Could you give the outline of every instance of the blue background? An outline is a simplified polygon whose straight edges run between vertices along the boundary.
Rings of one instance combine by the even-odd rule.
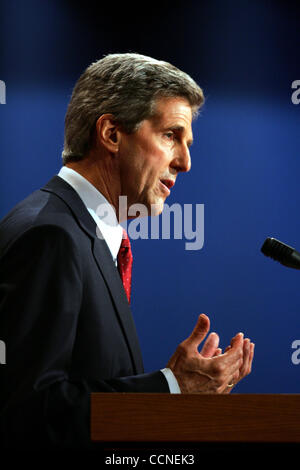
[[[293,105],[291,83],[299,78],[300,2],[255,0],[249,1],[194,1],[144,4],[138,9],[126,5],[104,6],[98,1],[3,0],[1,4],[0,27],[0,79],[5,81],[7,89],[6,105],[0,105],[0,217],[4,216],[17,202],[45,183],[60,169],[65,110],[75,81],[90,63],[111,52],[137,52],[168,61],[191,74],[204,89],[206,104],[193,128],[195,142],[192,148],[192,169],[189,174],[181,175],[167,203],[205,204],[205,246],[199,251],[185,251],[185,240],[137,240],[132,242],[134,258],[132,307],[143,351],[146,371],[164,367],[178,343],[190,334],[200,312],[206,313],[211,318],[211,330],[219,333],[223,349],[237,332],[242,331],[256,344],[253,372],[235,390],[241,393],[300,393],[300,367],[291,362],[292,342],[300,337],[300,274],[265,258],[259,251],[266,236],[273,236],[300,249],[299,184],[300,106]]]

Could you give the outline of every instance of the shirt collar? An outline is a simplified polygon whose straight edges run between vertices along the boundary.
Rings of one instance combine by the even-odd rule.
[[[122,227],[118,222],[114,208],[100,192],[85,178],[73,169],[63,166],[57,175],[63,179],[72,186],[82,200],[90,214],[94,219],[110,251],[114,261],[116,262],[118,253],[121,245],[123,231]]]

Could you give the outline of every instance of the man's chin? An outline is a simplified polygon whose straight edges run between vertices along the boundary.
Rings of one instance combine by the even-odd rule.
[[[126,208],[128,212],[127,213],[127,218],[145,217],[150,216],[155,216],[159,215],[163,212],[165,200],[167,198],[159,196],[160,197],[153,197],[150,199],[138,202],[132,204],[128,204]]]
[[[164,208],[164,202],[165,202],[162,198],[159,201],[155,201],[157,202],[151,204],[151,210],[150,215],[153,216],[157,216],[161,214]]]

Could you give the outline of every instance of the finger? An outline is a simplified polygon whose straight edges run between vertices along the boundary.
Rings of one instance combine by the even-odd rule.
[[[230,347],[234,346],[236,343],[240,338],[241,336],[243,340],[244,338],[244,334],[241,332],[237,333],[231,340],[230,343]]]
[[[241,368],[241,374],[243,375],[248,375],[250,356],[250,349],[251,351],[250,344],[250,340],[251,339],[247,338],[244,340],[243,351],[243,365]]]
[[[254,355],[255,343],[251,343],[250,347],[251,345],[251,349],[250,358],[252,362]]]
[[[242,363],[243,351],[243,333],[238,333],[231,341],[231,346],[227,347],[223,356],[224,357],[226,357],[226,363],[227,367],[230,367],[234,369],[238,366],[239,367],[241,367]]]
[[[251,343],[250,339],[246,338],[244,341],[243,352],[243,363],[239,371],[239,375],[238,376],[236,380],[235,378],[235,384],[246,376],[249,375],[251,371],[253,358],[254,354],[254,343]]]
[[[244,334],[240,332],[236,336],[232,338],[230,345],[230,351],[235,350],[243,347],[244,338]]]
[[[243,333],[239,333],[232,339],[231,343],[232,345],[227,347],[225,352],[222,356],[226,358],[225,366],[226,364],[226,371],[229,376],[233,376],[240,368],[243,364]]]
[[[249,338],[245,338],[247,339],[244,339],[243,350],[243,361],[241,366],[239,370],[234,376],[232,380],[232,382],[236,384],[238,382],[246,376],[251,372],[251,366],[254,352],[253,343],[251,343]]]
[[[228,382],[222,392],[227,394],[231,392],[232,387],[228,387],[228,383],[235,384],[239,382],[243,377],[249,373],[249,368],[251,371],[251,366],[250,362],[253,357],[254,352],[254,348],[250,342],[249,338],[243,339],[243,334],[241,333],[234,337],[231,341],[231,346],[226,347],[225,354],[227,351],[227,357],[231,357],[234,361],[230,361],[227,366]],[[234,353],[233,355],[232,350]]]
[[[243,346],[246,348],[244,352],[245,360],[244,358],[245,363],[245,367],[243,366],[241,371],[244,375],[245,376],[250,374],[252,368],[252,364],[254,353],[254,343],[251,343],[250,339],[247,338],[245,341],[247,340],[247,344]]]
[[[215,352],[214,357],[218,356],[222,354],[222,349],[221,348],[217,348]]]
[[[186,343],[191,346],[196,348],[197,349],[199,345],[204,339],[208,332],[210,327],[210,323],[209,318],[205,314],[201,314],[198,318],[197,322],[190,336],[187,338]]]
[[[218,348],[219,342],[219,337],[216,332],[215,334],[214,332],[208,336],[201,350],[200,354],[204,357],[213,357],[215,354],[216,349]]]
[[[256,344],[252,343],[250,345],[250,350],[249,365],[248,374],[250,374],[252,369],[252,365],[254,354],[255,345]]]

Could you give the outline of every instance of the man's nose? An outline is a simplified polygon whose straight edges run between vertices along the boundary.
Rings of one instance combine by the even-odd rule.
[[[189,148],[187,146],[183,147],[179,150],[177,155],[174,160],[172,166],[179,172],[186,172],[190,171],[191,167],[191,160]]]

